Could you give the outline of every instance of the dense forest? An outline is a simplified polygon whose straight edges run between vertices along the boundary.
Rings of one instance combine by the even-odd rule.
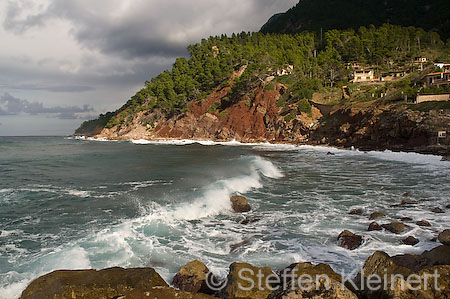
[[[282,14],[278,14],[273,17],[262,27],[261,31],[265,33],[294,33],[304,31],[323,32],[333,29],[353,29],[357,30],[360,26],[368,26],[372,24],[378,27],[385,23],[406,26],[413,26],[427,30],[433,30],[440,34],[443,40],[450,38],[450,1],[446,0],[399,0],[395,1],[375,0],[370,1],[362,0],[301,0],[297,5],[286,12]]]
[[[239,33],[229,37],[225,35],[211,37],[188,47],[190,58],[177,58],[171,71],[167,70],[145,83],[145,87],[136,93],[126,104],[116,111],[102,115],[96,120],[84,122],[76,133],[81,133],[95,127],[111,127],[128,124],[136,112],[147,111],[157,108],[168,116],[183,113],[191,100],[204,98],[217,87],[232,85],[229,95],[213,109],[224,110],[229,105],[239,100],[242,95],[251,91],[254,86],[278,70],[293,66],[293,71],[287,76],[280,76],[275,79],[285,85],[290,89],[289,97],[284,99],[278,105],[284,105],[303,99],[310,99],[314,92],[324,88],[330,88],[347,84],[352,70],[347,63],[356,62],[361,65],[369,65],[385,71],[393,70],[401,66],[411,65],[416,56],[425,54],[433,59],[444,61],[449,59],[450,40],[444,42],[436,32],[416,28],[385,24],[377,28],[372,25],[354,30],[330,30],[321,34],[310,32],[289,34]],[[233,72],[246,65],[245,72],[231,84],[230,79]],[[412,89],[410,80],[398,83],[411,93],[417,91]],[[265,88],[271,88],[270,84]]]

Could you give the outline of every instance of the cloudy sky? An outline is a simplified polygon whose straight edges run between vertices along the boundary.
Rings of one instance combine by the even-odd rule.
[[[296,4],[298,0],[94,0],[0,0],[0,136],[11,135],[70,135],[82,121],[119,107],[144,85],[145,81],[170,67],[176,57],[188,55],[185,50],[187,45],[198,42],[201,38],[219,34],[246,31],[257,31],[273,13],[285,11]]]

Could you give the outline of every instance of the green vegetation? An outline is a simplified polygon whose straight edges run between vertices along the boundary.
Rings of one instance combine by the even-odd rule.
[[[145,87],[136,93],[126,104],[116,111],[102,116],[97,120],[83,123],[76,133],[89,132],[94,128],[105,127],[109,128],[130,124],[137,113],[146,113],[156,108],[167,117],[186,112],[189,101],[204,98],[218,87],[232,86],[225,98],[211,105],[209,113],[221,113],[233,104],[245,98],[250,106],[255,91],[268,76],[275,76],[275,80],[265,86],[264,90],[273,90],[276,83],[283,83],[287,88],[287,92],[278,100],[277,105],[282,108],[296,103],[299,111],[311,114],[311,109],[308,99],[312,99],[313,93],[320,91],[329,92],[339,90],[344,85],[349,85],[349,76],[353,70],[346,63],[355,62],[365,65],[375,65],[380,70],[389,70],[393,67],[411,62],[415,56],[430,53],[436,56],[450,59],[448,48],[437,33],[411,27],[403,27],[386,24],[378,28],[373,26],[362,27],[357,30],[331,30],[321,35],[309,32],[293,34],[280,34],[246,33],[234,34],[230,37],[223,35],[204,39],[199,43],[188,47],[190,58],[177,58],[171,71],[167,70],[145,83]],[[398,91],[408,95],[415,94],[420,86],[408,77],[390,86]],[[378,97],[385,89],[369,90],[359,92],[361,100],[371,96]],[[245,70],[241,76],[231,81],[232,74],[245,66]],[[288,114],[287,118],[292,119],[296,115]],[[289,75],[277,76],[282,71]]]
[[[349,29],[353,29],[357,30],[361,26],[367,27],[371,25],[380,26],[385,23],[389,23],[406,27],[411,26],[422,28],[426,30],[436,30],[444,40],[450,37],[450,2],[447,0],[430,0],[426,1],[420,0],[389,1],[381,0],[361,1],[363,0],[302,0],[294,7],[289,10],[285,13],[274,16],[262,27],[261,31],[265,33],[295,33],[301,31],[312,31],[318,33],[334,29],[344,30]]]

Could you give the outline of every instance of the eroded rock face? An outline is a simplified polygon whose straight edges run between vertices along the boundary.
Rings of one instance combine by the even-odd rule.
[[[150,290],[154,287],[168,287],[167,283],[163,280],[155,270],[151,268],[141,268],[125,269],[116,267],[102,270],[69,270],[55,271],[40,277],[33,281],[23,292],[20,299],[60,299],[73,298],[96,299],[108,299],[119,296],[123,296],[134,290],[141,292],[146,292]]]
[[[278,276],[268,267],[255,267],[246,263],[234,263],[230,265],[230,269],[225,288],[221,291],[220,296],[221,298],[232,299],[239,299],[258,298],[265,299],[272,293],[271,284],[266,284],[266,281],[270,281],[271,276],[273,281],[279,280]],[[260,278],[257,276],[260,275]]]
[[[406,229],[406,225],[400,222],[394,222],[390,223],[381,225],[382,227],[383,228],[393,233],[398,234],[402,233]]]
[[[248,201],[245,197],[241,196],[232,196],[230,199],[230,200],[232,204],[232,209],[236,212],[238,213],[247,212],[251,210],[251,206],[249,205]]]
[[[208,294],[212,294],[215,292],[209,288],[207,283],[208,275],[210,275],[209,279],[214,279],[208,268],[201,262],[197,260],[195,260],[188,263],[182,267],[180,269],[173,279],[172,284],[177,288],[183,291],[191,292],[196,293],[198,292]]]
[[[333,271],[329,265],[323,264],[313,265],[309,263],[299,263],[292,265],[280,272],[281,277],[285,277],[294,278],[285,281],[282,285],[287,287],[281,287],[273,292],[269,297],[270,299],[287,298],[319,298],[342,299],[354,299],[358,298],[355,294],[342,284],[342,277]]]
[[[351,250],[353,250],[357,248],[361,245],[363,240],[361,235],[357,235],[347,230],[343,230],[338,237],[338,245],[344,248]]]

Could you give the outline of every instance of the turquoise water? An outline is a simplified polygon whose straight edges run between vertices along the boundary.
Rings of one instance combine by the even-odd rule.
[[[40,275],[56,269],[73,269],[147,266],[154,267],[169,282],[180,266],[193,259],[203,260],[209,268],[223,276],[232,261],[245,261],[259,266],[266,265],[278,269],[297,261],[327,262],[337,271],[347,274],[357,269],[374,250],[383,250],[391,254],[422,251],[439,245],[429,241],[450,224],[450,211],[436,215],[429,210],[435,207],[445,208],[450,202],[450,163],[440,161],[440,157],[405,153],[348,151],[319,147],[276,145],[251,145],[180,142],[155,143],[105,142],[54,137],[0,137],[0,298],[17,298],[30,281]],[[347,213],[353,208],[363,208],[369,213],[380,210],[388,215],[381,223],[411,216],[410,229],[402,235],[394,235],[383,232],[367,232],[368,216],[352,216]],[[245,216],[231,212],[229,198],[233,194],[245,194],[253,208],[247,215],[261,218],[260,222],[244,225],[239,223]],[[364,235],[364,244],[354,252],[336,246],[336,237],[344,228]],[[406,191],[419,203],[409,208],[392,206],[401,202]],[[402,245],[400,241],[411,234],[422,240],[414,247]],[[420,228],[413,223],[424,218],[433,224],[432,228]],[[229,246],[246,240],[246,244],[231,253]]]

